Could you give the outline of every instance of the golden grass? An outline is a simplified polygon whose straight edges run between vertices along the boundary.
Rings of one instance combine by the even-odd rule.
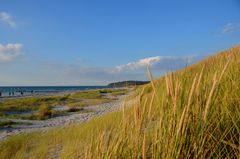
[[[167,75],[156,80],[153,79],[149,68],[147,67],[151,82],[150,84],[140,87],[136,91],[136,97],[129,108],[127,100],[123,106],[123,111],[109,114],[92,120],[86,123],[78,125],[72,125],[63,129],[54,129],[46,133],[21,135],[10,138],[0,144],[0,158],[51,158],[56,155],[60,158],[95,158],[104,158],[108,159],[113,158],[184,158],[239,158],[240,150],[240,62],[240,47],[236,47],[216,55],[182,70]]]

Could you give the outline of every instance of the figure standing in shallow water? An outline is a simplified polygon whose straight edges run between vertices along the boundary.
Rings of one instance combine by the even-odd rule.
[[[21,95],[23,96],[23,91],[21,91]]]
[[[0,98],[2,96],[2,92],[0,92]]]

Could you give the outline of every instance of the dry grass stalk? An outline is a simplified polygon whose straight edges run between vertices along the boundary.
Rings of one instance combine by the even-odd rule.
[[[140,113],[140,129],[141,131],[142,124],[145,118],[146,110],[146,109],[148,102],[148,98],[146,98],[144,103],[143,108]]]
[[[91,139],[89,147],[86,148],[86,150],[85,159],[91,159],[92,157],[92,153],[93,141],[93,137],[91,137]]]
[[[145,90],[146,86],[144,86],[141,91],[138,97],[140,99],[138,101],[140,105],[141,100]]]
[[[153,92],[151,99],[148,112],[148,120],[149,120],[151,116],[151,112],[152,108],[155,95]]]
[[[173,75],[171,73],[168,75],[166,75],[165,80],[166,82],[167,94],[173,97],[174,96],[173,91],[173,79],[172,81],[173,76],[172,78]]]
[[[154,136],[152,146],[152,159],[156,159],[157,157],[157,151],[158,145],[157,147],[159,140],[159,135],[158,137],[159,132],[158,134],[158,128],[155,128]]]
[[[218,80],[218,82],[220,82],[223,76],[223,75],[225,72],[230,62],[230,60],[228,60],[225,65],[222,71]]]
[[[200,84],[203,74],[204,68],[205,70],[205,66],[204,64],[201,70],[200,74],[198,78],[197,87],[196,85],[197,97],[199,95],[200,91]]]
[[[146,98],[144,103],[143,108],[141,112],[141,116],[144,116],[146,109],[146,107],[148,103],[148,98]]]
[[[190,106],[193,93],[194,87],[195,89],[196,77],[198,76],[195,76],[195,77],[192,84],[189,96],[188,97],[188,101],[187,106],[185,106],[180,119],[178,126],[178,128],[176,136],[178,137],[180,136],[180,132],[183,126],[185,118],[189,115],[187,114],[190,108],[189,108]]]
[[[220,140],[222,143],[226,144],[239,151],[240,151],[240,146],[232,143],[226,142],[228,141]],[[240,154],[239,153],[239,155],[240,155]]]
[[[179,96],[181,85],[178,79],[176,82],[174,97],[173,102],[174,108],[173,106],[174,118],[176,116],[177,104],[178,98],[177,97]]]
[[[132,107],[134,108],[133,113],[134,111],[134,121],[135,125],[134,125],[136,129],[137,125],[138,115],[137,109],[139,109],[137,107],[139,106],[135,105]]]
[[[123,102],[123,107],[122,105],[123,110],[122,108],[123,115],[122,119],[123,117],[123,121],[127,120],[125,118],[125,111],[126,101],[126,97]]]
[[[173,79],[173,75],[174,74],[170,73],[169,78],[169,87],[170,93],[173,98],[174,95],[174,88]]]
[[[156,88],[154,82],[154,80],[149,67],[147,63],[146,68],[147,66],[148,75],[150,79],[153,90],[156,96],[157,96],[157,93]]]
[[[194,115],[196,118],[198,116],[200,108],[200,90],[201,92],[200,85],[201,81],[202,81],[204,69],[205,69],[205,64],[204,64],[200,72],[196,86],[196,90],[195,88],[196,92],[196,101]]]
[[[142,159],[146,159],[146,130],[145,128],[144,133],[142,146]]]
[[[103,152],[104,146],[105,132],[103,131],[101,135],[99,140],[99,144],[98,148],[102,154]]]
[[[190,93],[188,97],[188,101],[187,105],[188,111],[190,106],[191,105],[193,93],[195,89],[196,84],[197,74],[194,78],[193,83],[191,87]]]
[[[119,148],[119,146],[120,144],[123,139],[117,138],[117,140],[114,144],[113,151],[114,154],[116,154]]]
[[[167,95],[170,95],[169,83],[168,76],[165,76],[166,87],[167,91]]]
[[[209,110],[209,109],[213,94],[217,84],[217,74],[215,73],[213,78],[213,82],[212,87],[208,96],[204,112],[203,119],[206,124],[207,115]]]

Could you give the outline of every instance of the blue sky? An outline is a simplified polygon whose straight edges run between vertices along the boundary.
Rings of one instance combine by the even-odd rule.
[[[95,1],[91,0],[87,1],[75,0],[70,1],[46,0],[37,1],[27,0],[0,0],[0,85],[103,85],[113,81],[130,80],[147,80],[147,74],[145,68],[146,63],[150,64],[156,77],[171,70],[179,69],[202,58],[221,50],[226,49],[240,43],[240,2],[237,0],[204,0],[198,1],[188,0],[182,1],[172,0],[166,1],[162,0],[154,1],[129,0],[113,1]]]

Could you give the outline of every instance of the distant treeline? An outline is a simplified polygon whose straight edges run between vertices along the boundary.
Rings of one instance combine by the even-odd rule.
[[[149,83],[149,81],[122,81],[120,82],[116,82],[108,84],[109,87],[124,87],[128,86],[141,85]]]

